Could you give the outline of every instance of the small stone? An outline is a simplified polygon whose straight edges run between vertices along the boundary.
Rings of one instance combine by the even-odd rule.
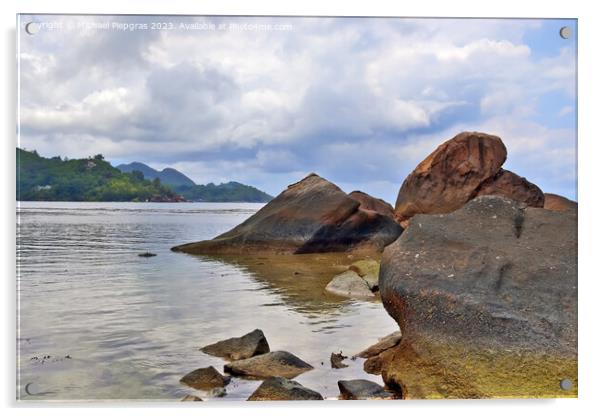
[[[364,279],[358,275],[355,271],[349,270],[334,277],[326,287],[325,290],[336,295],[341,296],[355,298],[370,298],[375,296]]]
[[[202,399],[196,396],[192,395],[185,395],[181,400],[182,402],[195,401],[203,401]]]
[[[255,329],[254,331],[237,338],[231,338],[212,344],[202,347],[200,350],[207,354],[225,358],[232,361],[248,358],[269,352],[270,348],[266,338],[260,329]]]
[[[311,365],[305,362],[291,353],[284,351],[274,351],[246,359],[235,361],[224,366],[224,371],[233,375],[262,379],[279,376],[277,377],[293,378],[305,372],[314,369]]]
[[[367,380],[357,379],[355,380],[344,380],[338,381],[338,385],[341,395],[341,399],[346,400],[356,400],[385,399],[393,399],[393,394],[385,391],[384,388],[376,383]]]
[[[398,345],[401,339],[401,331],[396,331],[382,338],[380,338],[378,342],[355,355],[355,357],[367,358],[375,356],[385,351]]]
[[[281,377],[271,377],[262,382],[262,383],[254,393],[249,397],[248,401],[286,400],[323,400],[321,394],[305,387],[298,382]]]
[[[200,368],[189,373],[182,378],[180,382],[196,389],[203,390],[210,390],[216,387],[223,387],[229,383],[231,377],[226,377],[219,373],[213,366],[204,368]]]
[[[349,357],[343,355],[341,351],[340,353],[331,353],[330,361],[331,363],[331,368],[337,369],[349,367],[345,363],[344,365],[343,360]]]
[[[380,267],[380,263],[374,260],[368,259],[354,262],[349,268],[349,270],[355,271],[367,284],[371,291],[374,292],[378,289],[378,283]]]

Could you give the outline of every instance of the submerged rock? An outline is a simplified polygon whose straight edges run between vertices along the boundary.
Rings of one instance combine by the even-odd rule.
[[[181,400],[182,402],[195,401],[203,401],[202,399],[196,396],[192,395],[185,395]]]
[[[341,351],[340,353],[331,353],[330,361],[331,363],[331,368],[338,369],[344,368],[348,367],[348,365],[343,363],[344,359],[348,358],[349,357],[343,355]]]
[[[326,291],[334,294],[340,296],[356,298],[372,298],[376,296],[374,294],[370,289],[366,281],[355,272],[351,270],[348,270],[334,277],[328,284],[325,289]]]
[[[250,401],[286,400],[324,400],[320,393],[307,388],[295,381],[282,377],[271,377],[266,379],[248,399]]]
[[[223,387],[215,387],[209,391],[209,396],[214,397],[222,397],[226,396],[226,389]]]
[[[379,284],[383,304],[388,312],[398,323],[403,335],[401,343],[388,354],[389,360],[383,367],[383,377],[387,383],[404,386],[407,397],[537,397],[561,395],[557,380],[577,377],[577,216],[573,213],[559,213],[540,208],[527,207],[507,198],[482,195],[455,212],[444,215],[417,215],[397,241],[386,248],[382,257]]]
[[[212,344],[199,348],[203,352],[211,355],[225,358],[228,360],[238,360],[248,358],[269,352],[270,348],[266,338],[260,329],[255,329],[255,330],[240,337],[234,337]]]
[[[353,263],[348,269],[355,272],[365,281],[372,292],[378,290],[378,280],[380,268],[380,263],[375,260],[369,259],[364,260],[360,260]]]
[[[302,180],[290,186],[251,217],[231,230],[211,240],[177,246],[171,250],[195,254],[240,254],[265,252],[293,254],[358,250],[380,251],[399,236],[402,229],[391,217],[374,210],[361,208],[362,204],[348,195],[335,185],[315,174],[311,174]]]
[[[180,381],[182,383],[199,390],[210,390],[216,388],[222,388],[230,382],[230,377],[226,377],[219,373],[213,366],[204,368],[200,368],[185,375]]]
[[[224,371],[233,375],[254,378],[265,378],[279,376],[277,377],[293,378],[305,372],[312,370],[312,366],[289,352],[281,351],[275,351],[250,358],[232,362],[224,366]]]
[[[395,207],[396,218],[407,227],[407,221],[416,214],[433,214],[453,212],[478,195],[499,195],[508,197],[531,206],[543,207],[543,194],[539,188],[511,172],[501,169],[507,155],[506,148],[499,137],[477,132],[463,132],[442,144],[420,163],[404,181],[399,192]]]
[[[573,211],[577,211],[578,207],[578,203],[567,198],[555,194],[545,193],[544,208],[550,210],[560,212]]]
[[[385,391],[383,387],[371,381],[358,379],[356,380],[344,380],[338,381],[338,385],[342,400],[347,400],[393,399],[394,398],[393,394]]]

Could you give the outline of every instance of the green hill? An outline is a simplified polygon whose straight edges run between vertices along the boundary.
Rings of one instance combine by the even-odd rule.
[[[160,171],[154,169],[143,163],[137,162],[133,162],[128,164],[123,164],[116,166],[119,170],[130,173],[136,171],[141,172],[145,178],[150,179],[159,178],[163,184],[167,185],[190,201],[215,202],[269,202],[273,197],[254,187],[236,182],[230,182],[217,185],[210,183],[206,185],[198,185],[185,175],[175,169],[168,167]]]
[[[17,147],[16,151],[17,171],[17,200],[80,201],[177,201],[184,199],[168,187],[161,184],[160,180],[146,180],[140,172],[124,173],[113,167],[100,155],[86,159],[80,159],[64,160],[59,157],[45,158],[38,155],[36,151],[27,151]]]
[[[115,168],[100,155],[91,158],[66,160],[59,157],[45,158],[38,155],[36,151],[29,151],[16,148],[17,168],[17,200],[26,201],[138,201],[179,202],[184,200],[210,202],[268,202],[273,197],[253,187],[236,182],[232,182],[216,185],[212,183],[205,185],[197,185],[183,174],[172,168],[166,168],[159,172],[142,163],[135,162]]]
[[[206,185],[200,185],[188,186],[173,188],[179,193],[184,196],[187,200],[209,202],[267,202],[271,200],[272,196],[254,187],[234,182],[229,182],[217,185],[210,183]]]
[[[158,171],[143,163],[137,162],[133,162],[128,164],[122,164],[115,167],[124,173],[131,173],[134,171],[141,171],[146,179],[151,179],[159,178],[163,184],[173,187],[188,186],[194,186],[195,184],[192,180],[182,173],[172,168],[166,168],[161,171]]]

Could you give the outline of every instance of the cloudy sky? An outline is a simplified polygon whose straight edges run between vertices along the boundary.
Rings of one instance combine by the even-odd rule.
[[[500,135],[510,152],[505,167],[531,180],[545,191],[576,198],[576,22],[571,20],[488,20],[369,18],[248,18],[240,17],[22,16],[19,38],[20,90],[20,146],[47,156],[84,157],[101,153],[114,164],[140,160],[156,168],[175,167],[199,183],[235,181],[251,184],[274,195],[312,170],[349,191],[360,189],[393,203],[404,177],[440,143],[467,129]],[[23,27],[32,20],[42,25],[35,35],[26,34]],[[558,35],[561,26],[571,26],[573,34],[567,41]]]

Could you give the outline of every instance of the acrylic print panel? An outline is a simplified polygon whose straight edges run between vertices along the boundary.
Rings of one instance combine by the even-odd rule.
[[[18,400],[122,400],[197,401],[577,397],[577,275],[576,78],[577,26],[576,20],[286,17],[19,15],[18,20],[18,139],[17,158]]]

